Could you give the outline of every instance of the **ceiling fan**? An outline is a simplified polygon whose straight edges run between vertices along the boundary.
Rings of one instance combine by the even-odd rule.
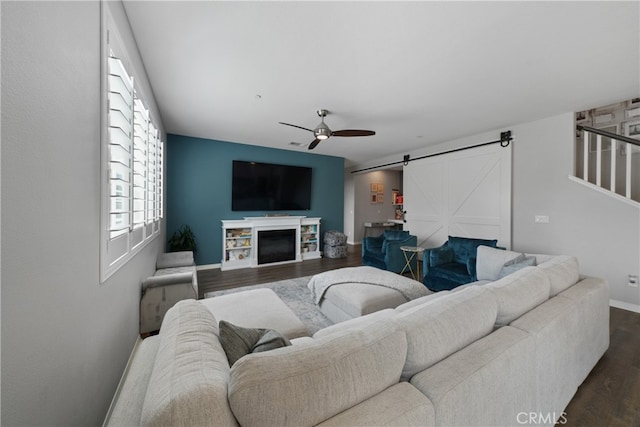
[[[318,116],[321,117],[321,122],[314,130],[303,127],[283,122],[278,122],[281,124],[298,128],[314,133],[315,138],[311,143],[308,148],[310,150],[314,149],[318,145],[320,141],[327,139],[332,136],[346,137],[369,136],[375,135],[375,131],[367,130],[357,130],[353,129],[333,131],[325,124],[324,119],[329,113],[329,110],[321,109],[317,111]]]

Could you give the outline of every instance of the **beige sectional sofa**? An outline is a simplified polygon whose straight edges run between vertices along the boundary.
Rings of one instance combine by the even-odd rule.
[[[532,415],[550,425],[559,418],[581,383],[606,350],[609,342],[609,288],[603,279],[578,276],[577,259],[567,256],[551,257],[539,255],[537,267],[527,267],[496,281],[482,281],[453,292],[439,292],[399,306],[329,326],[310,337],[293,338],[291,346],[245,356],[230,368],[219,340],[217,319],[200,301],[182,301],[167,312],[159,335],[145,339],[138,348],[108,420],[108,425],[312,426],[387,426],[520,425]]]

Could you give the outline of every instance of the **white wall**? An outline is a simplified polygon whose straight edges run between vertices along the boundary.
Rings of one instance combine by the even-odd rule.
[[[100,3],[94,2],[2,2],[2,152],[1,156],[2,192],[2,298],[2,425],[99,425],[103,419],[138,333],[140,281],[153,272],[156,255],[163,249],[164,233],[103,284],[99,280],[100,198]]]
[[[364,233],[363,222],[383,222],[394,218],[396,207],[392,205],[392,189],[401,189],[400,172],[387,170],[357,174],[345,173],[345,231],[349,244],[361,243]],[[384,183],[384,203],[371,204],[371,194],[370,187],[372,183]],[[383,229],[371,229],[370,235],[379,235]]]
[[[409,154],[414,158],[424,155],[499,139],[500,131],[513,130],[512,197],[512,238],[513,250],[554,254],[575,254],[579,259],[581,273],[606,278],[611,286],[611,298],[621,306],[636,310],[640,310],[640,289],[627,286],[628,274],[640,274],[640,209],[629,205],[587,188],[568,179],[573,169],[574,128],[573,113],[567,113],[558,116],[471,136],[409,153],[403,153],[352,167],[353,170],[402,160],[403,154]],[[551,221],[547,224],[534,224],[534,215],[547,215]]]
[[[629,274],[638,274],[640,270],[640,231],[639,227],[640,209],[629,205],[587,188],[568,179],[573,169],[573,113],[562,115],[514,127],[513,196],[513,244],[518,250],[534,252],[574,254],[579,258],[581,273],[608,278],[611,289],[611,299],[640,307],[640,291],[627,285]],[[550,224],[534,224],[534,215],[549,215]]]

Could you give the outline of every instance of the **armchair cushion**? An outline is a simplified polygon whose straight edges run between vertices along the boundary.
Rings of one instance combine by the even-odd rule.
[[[467,267],[465,264],[455,263],[448,263],[439,266],[430,268],[429,274],[435,278],[446,279],[458,283],[458,284],[469,283],[473,281],[467,271]]]
[[[497,240],[490,240],[469,238],[461,237],[449,236],[448,241],[448,246],[452,248],[454,253],[454,262],[466,264],[467,260],[472,257],[475,258],[477,255],[477,248],[482,245],[492,247],[496,247],[497,243]]]
[[[445,244],[445,245],[431,250],[429,256],[429,267],[435,267],[439,265],[444,264],[451,263],[453,260],[453,250]]]
[[[382,252],[385,253],[387,252],[388,242],[393,241],[404,241],[408,239],[410,235],[408,231],[398,230],[385,230],[383,236]]]

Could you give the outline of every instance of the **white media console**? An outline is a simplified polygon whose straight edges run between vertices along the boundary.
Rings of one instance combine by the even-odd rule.
[[[226,270],[296,262],[321,257],[320,246],[320,218],[308,218],[304,216],[274,216],[270,217],[246,217],[242,220],[222,220],[222,255],[221,270]]]

